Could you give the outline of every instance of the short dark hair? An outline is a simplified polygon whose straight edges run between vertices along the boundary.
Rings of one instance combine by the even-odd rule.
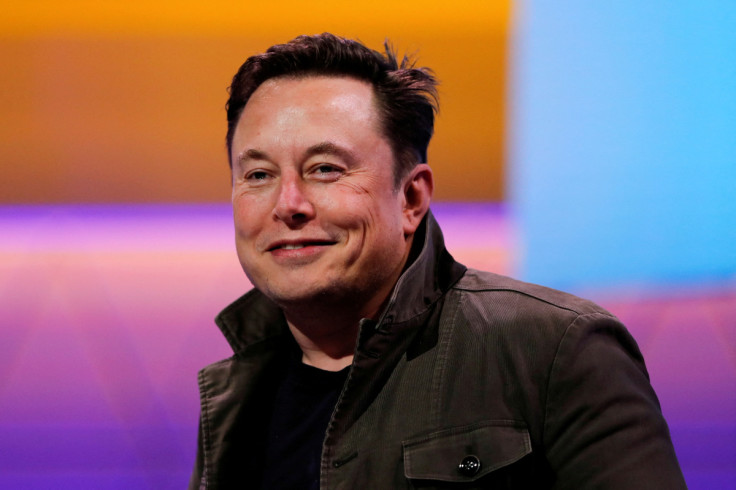
[[[259,86],[269,79],[281,77],[302,77],[326,75],[346,76],[365,81],[372,85],[384,136],[390,141],[396,166],[394,172],[396,185],[417,163],[426,163],[428,145],[433,133],[434,117],[438,109],[437,80],[429,68],[415,68],[412,60],[405,55],[399,64],[395,52],[388,42],[384,43],[385,54],[368,48],[357,41],[340,37],[329,33],[310,36],[300,36],[286,43],[272,46],[264,53],[249,57],[235,75],[229,90],[229,98],[226,106],[228,126],[227,137],[228,158],[231,159],[232,143],[234,132],[242,112],[249,99]]]

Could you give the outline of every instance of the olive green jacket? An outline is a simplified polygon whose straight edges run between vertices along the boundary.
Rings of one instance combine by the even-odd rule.
[[[379,321],[363,320],[351,370],[329,424],[323,447],[321,470],[321,489],[485,488],[490,489],[681,489],[685,485],[660,408],[635,341],[615,317],[591,302],[554,290],[467,268],[455,262],[445,249],[440,228],[430,213],[417,236],[423,240],[421,252],[400,278]],[[199,374],[201,405],[199,449],[190,489],[257,489],[265,424],[284,356],[296,346],[279,309],[255,289],[225,309],[216,321],[235,352],[232,357],[204,368]]]

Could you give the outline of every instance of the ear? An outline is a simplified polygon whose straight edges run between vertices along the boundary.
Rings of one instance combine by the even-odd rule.
[[[403,181],[401,189],[403,193],[403,223],[404,235],[408,237],[413,235],[426,213],[428,212],[434,186],[433,174],[429,165],[423,163],[415,166]]]

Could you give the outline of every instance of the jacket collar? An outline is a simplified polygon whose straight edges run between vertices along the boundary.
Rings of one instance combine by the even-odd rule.
[[[402,323],[422,314],[433,304],[438,301],[453,284],[464,274],[466,267],[456,262],[446,249],[442,232],[430,210],[422,221],[415,238],[422,239],[421,244],[415,244],[415,247],[421,246],[421,250],[416,258],[402,274],[393,290],[391,297],[385,309],[378,322],[379,325],[394,323]]]
[[[376,325],[378,329],[394,324],[404,323],[426,312],[464,274],[466,267],[456,262],[445,248],[442,232],[430,210],[422,221],[414,239],[421,239],[422,243],[415,243],[412,249],[420,251],[416,258],[402,274],[393,290],[389,301]],[[266,345],[290,335],[282,310],[257,289],[253,289],[224,309],[214,320],[236,354]]]

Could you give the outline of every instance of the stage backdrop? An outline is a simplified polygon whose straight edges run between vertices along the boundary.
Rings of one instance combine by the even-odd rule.
[[[502,200],[503,178],[506,46],[510,1],[467,1],[461,9],[439,2],[377,0],[372,2],[228,1],[189,2],[167,1],[76,1],[13,2],[0,18],[0,57],[5,68],[0,79],[0,153],[2,160],[0,203],[72,202],[220,202],[229,200],[226,153],[224,149],[226,87],[246,57],[301,34],[329,31],[362,40],[377,50],[388,37],[402,53],[418,54],[420,65],[433,67],[441,81],[442,112],[429,160],[441,185],[436,190],[437,199]]]
[[[511,74],[509,189],[525,246],[522,274],[530,280],[563,287],[597,286],[666,285],[732,281],[736,276],[736,28],[736,3],[731,0],[663,3],[632,0],[600,3],[577,0],[560,3],[532,0],[523,3],[515,25]]]
[[[650,2],[516,1],[512,17],[509,0],[324,2],[271,1],[9,1],[0,17],[0,204],[0,487],[31,489],[184,489],[193,462],[198,411],[196,371],[231,352],[211,320],[216,312],[250,287],[234,256],[224,140],[224,105],[229,78],[247,55],[300,34],[328,30],[359,38],[377,48],[389,36],[401,51],[419,51],[420,63],[434,67],[441,81],[443,106],[429,158],[437,177],[437,198],[479,202],[438,203],[433,206],[452,253],[467,265],[581,291],[620,316],[640,343],[690,489],[736,488],[736,290],[734,286],[736,75],[733,1],[656,4]]]

